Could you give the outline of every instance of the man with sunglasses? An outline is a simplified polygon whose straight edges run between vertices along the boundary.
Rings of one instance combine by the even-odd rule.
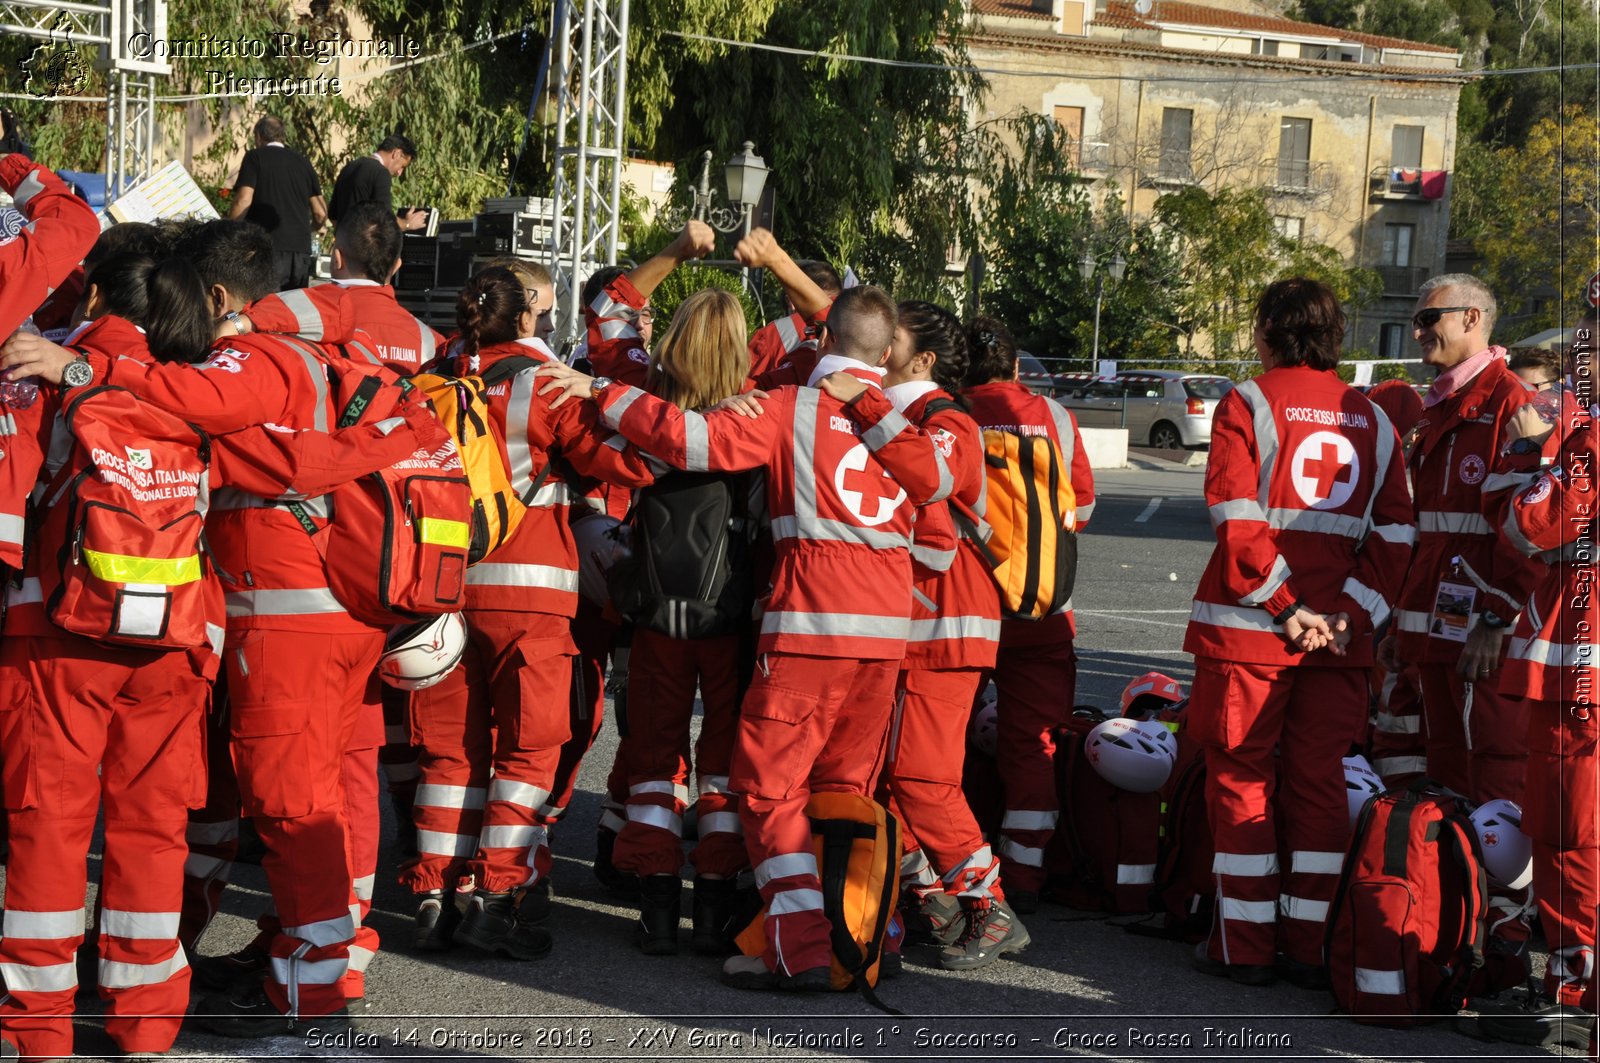
[[[1422,287],[1411,325],[1425,364],[1437,370],[1408,459],[1420,537],[1390,632],[1379,652],[1389,670],[1413,666],[1422,695],[1428,776],[1480,803],[1498,798],[1522,801],[1526,755],[1526,708],[1522,698],[1503,691],[1498,675],[1507,637],[1532,588],[1535,565],[1496,534],[1501,501],[1514,482],[1491,475],[1511,417],[1532,395],[1507,366],[1505,349],[1489,345],[1497,308],[1493,294],[1475,276],[1454,274],[1432,278]],[[1519,900],[1495,897],[1489,918],[1499,940],[1519,943],[1498,950],[1492,962],[1510,985],[1520,981],[1526,967]]]

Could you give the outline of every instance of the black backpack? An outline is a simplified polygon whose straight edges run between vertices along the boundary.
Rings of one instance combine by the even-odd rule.
[[[635,625],[676,638],[702,638],[734,633],[750,622],[755,597],[752,567],[756,522],[750,514],[751,474],[676,472],[639,491],[627,520],[632,527],[632,557],[613,566],[607,582],[617,610]]]

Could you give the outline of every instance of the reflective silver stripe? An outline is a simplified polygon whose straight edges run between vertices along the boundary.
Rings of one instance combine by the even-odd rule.
[[[701,414],[693,411],[683,411],[685,471],[700,472],[709,470],[709,438],[707,422]]]
[[[738,814],[733,812],[717,812],[700,816],[698,820],[698,829],[699,837],[703,839],[714,833],[725,833],[733,835],[739,835],[743,834]]]
[[[1328,901],[1308,899],[1284,894],[1279,897],[1279,911],[1285,917],[1309,922],[1326,923],[1330,905]]]
[[[998,846],[998,853],[1001,858],[1022,865],[1032,867],[1042,867],[1044,852],[1042,848],[1028,847],[1009,837],[1001,835]]]
[[[64,911],[37,912],[7,909],[0,924],[1,932],[5,938],[45,939],[62,939],[75,937],[83,934],[85,926],[83,908]]]
[[[332,985],[342,982],[348,971],[348,960],[344,958],[310,961],[296,957],[282,958],[273,957],[271,961],[272,977],[277,984],[285,986],[292,984]]]
[[[186,841],[191,845],[214,845],[239,838],[239,820],[233,819],[213,822],[189,822],[186,829]]]
[[[286,337],[279,337],[300,356],[306,367],[316,395],[316,402],[314,407],[313,428],[321,432],[327,432],[329,427],[328,409],[329,405],[329,385],[326,367],[316,353],[304,344]]]
[[[1276,628],[1271,617],[1262,608],[1247,608],[1195,601],[1191,611],[1191,621],[1232,629],[1270,633],[1276,633]]]
[[[344,613],[345,609],[327,588],[272,590],[265,589],[230,591],[225,594],[226,614],[230,619],[257,616],[284,616]]]
[[[917,588],[913,586],[912,591],[913,600],[925,609],[931,612],[937,612],[938,606],[939,605]]]
[[[356,973],[364,973],[376,955],[372,950],[358,946],[352,945],[348,951],[348,962],[350,971]]]
[[[1407,545],[1414,545],[1417,540],[1417,530],[1413,525],[1403,524],[1374,525],[1372,532],[1386,542]]]
[[[547,589],[556,591],[577,592],[579,585],[578,572],[554,566],[514,563],[482,563],[467,570],[467,583],[472,586],[493,586]]]
[[[1353,539],[1360,539],[1366,534],[1367,523],[1363,517],[1313,510],[1303,510],[1287,508],[1273,508],[1267,511],[1267,518],[1273,529],[1303,533],[1315,533],[1335,535]]]
[[[697,785],[697,795],[702,797],[708,795],[729,793],[729,777],[725,775],[705,775],[698,778]]]
[[[1372,762],[1375,771],[1386,779],[1393,776],[1424,773],[1427,768],[1426,758],[1422,756],[1398,756],[1383,758],[1375,758]]]
[[[1414,713],[1397,715],[1384,711],[1379,711],[1375,718],[1375,729],[1380,732],[1388,734],[1420,734],[1421,718],[1420,713]]]
[[[1277,905],[1271,901],[1247,901],[1225,896],[1222,899],[1221,913],[1222,919],[1260,924],[1271,924],[1277,921]]]
[[[1323,874],[1335,875],[1342,873],[1344,853],[1327,851],[1292,851],[1290,864],[1292,873]]]
[[[354,878],[352,885],[353,892],[359,900],[370,901],[373,896],[375,881],[375,874]]]
[[[9,992],[60,992],[72,990],[77,985],[76,962],[71,961],[61,964],[34,966],[18,963],[0,963],[0,976]]]
[[[325,338],[324,322],[321,313],[304,289],[297,289],[278,293],[281,301],[294,317],[296,324],[295,331],[297,335],[305,339],[320,342]]]
[[[1058,403],[1049,397],[1045,397],[1045,401],[1050,411],[1058,436],[1063,465],[1063,475],[1070,481],[1075,455],[1075,423],[1070,413]]]
[[[1549,959],[1549,970],[1552,975],[1566,981],[1587,981],[1592,977],[1594,966],[1594,947],[1587,945],[1579,945],[1552,950]]]
[[[1212,873],[1243,877],[1259,877],[1279,873],[1279,862],[1277,853],[1253,854],[1241,854],[1218,852],[1214,855]]]
[[[1374,627],[1382,624],[1389,616],[1390,606],[1386,599],[1380,594],[1354,578],[1349,576],[1344,582],[1342,592],[1355,600],[1368,612]]]
[[[532,847],[542,841],[543,828],[527,824],[486,826],[482,829],[481,844],[484,849],[527,848]]]
[[[768,916],[778,916],[802,912],[823,910],[823,896],[821,890],[807,889],[795,889],[778,892],[772,897],[768,910]]]
[[[1573,669],[1600,667],[1600,653],[1592,643],[1556,643],[1540,638],[1512,638],[1507,651],[1508,658],[1523,660],[1544,666]]]
[[[1593,567],[1600,561],[1600,556],[1592,542],[1570,542],[1563,545],[1560,549],[1538,552],[1539,559],[1549,564],[1563,564]]]
[[[213,654],[220,657],[224,649],[226,631],[224,626],[205,622],[205,632],[209,648]]]
[[[627,387],[617,399],[605,406],[601,415],[603,422],[614,431],[619,431],[621,422],[628,409],[645,394],[642,390],[632,387]]]
[[[1489,474],[1485,479],[1480,489],[1484,493],[1492,493],[1512,489],[1518,489],[1529,486],[1537,479],[1540,474],[1537,470],[1518,472],[1498,472]]]
[[[1262,584],[1256,590],[1240,598],[1240,604],[1248,606],[1258,606],[1270,599],[1286,582],[1290,575],[1286,561],[1280,553],[1275,559],[1271,570]]]
[[[928,642],[944,640],[960,640],[973,639],[998,643],[1002,624],[996,619],[973,616],[954,616],[925,620],[914,620],[910,622],[907,640],[913,642]]]
[[[215,511],[231,511],[251,509],[283,509],[289,502],[269,500],[231,488],[219,488],[213,495],[211,509]],[[312,518],[327,519],[331,517],[332,509],[331,500],[327,495],[312,498],[296,499],[293,504],[300,505]]]
[[[1002,831],[1015,830],[1054,830],[1058,822],[1060,812],[1053,810],[1005,810],[1000,828]]]
[[[1506,516],[1502,524],[1502,532],[1506,539],[1518,550],[1522,553],[1530,556],[1541,553],[1540,548],[1534,544],[1527,537],[1517,519],[1520,503],[1514,500],[1512,504],[1508,506]]]
[[[626,314],[636,312],[629,304],[612,299],[608,291],[603,291],[595,297],[590,306],[597,319],[608,319],[617,318],[619,314]]]
[[[1076,506],[1075,519],[1075,524],[1080,527],[1088,522],[1091,518],[1096,506],[1095,501],[1090,503]],[[986,534],[983,536],[985,541],[990,537]]]
[[[1277,427],[1270,405],[1256,380],[1252,379],[1239,384],[1234,390],[1246,404],[1251,413],[1259,467],[1258,500],[1264,511],[1269,505],[1271,474],[1276,463],[1279,446]]]
[[[425,364],[432,360],[436,353],[436,343],[433,331],[429,326],[420,320],[415,319],[419,332],[419,364]]]
[[[1373,524],[1373,512],[1385,484],[1389,468],[1394,456],[1394,449],[1398,441],[1397,431],[1382,409],[1368,399],[1369,407],[1376,421],[1376,434],[1375,477],[1364,508],[1363,523],[1369,530]],[[1366,538],[1365,530],[1360,538]]]
[[[658,805],[630,804],[627,810],[627,818],[629,823],[661,829],[676,835],[682,835],[683,823],[682,816],[664,807]]]
[[[25,213],[28,202],[36,195],[45,191],[45,186],[39,176],[40,170],[36,169],[28,171],[12,195],[13,204],[17,210]]]
[[[783,634],[825,637],[829,636],[878,639],[902,641],[906,639],[910,623],[909,618],[864,614],[814,613],[783,611],[769,611],[762,617],[762,635]]]
[[[956,554],[956,550],[941,550],[919,545],[913,542],[909,549],[912,558],[930,571],[942,573],[948,571],[953,564]]]
[[[650,780],[629,787],[629,796],[636,796],[654,794],[669,796],[680,803],[687,803],[689,795],[687,785],[677,784],[667,780]]]
[[[494,778],[491,782],[488,794],[488,801],[511,803],[532,810],[536,810],[546,803],[552,794],[547,790],[529,783],[501,778]]]
[[[8,606],[15,606],[42,603],[42,587],[37,577],[25,577],[20,587],[14,586],[8,582],[5,589],[5,601]]]
[[[910,427],[906,418],[898,411],[891,408],[879,421],[862,431],[860,437],[869,450],[876,452]]]
[[[1254,499],[1234,499],[1215,503],[1208,507],[1209,517],[1214,528],[1228,521],[1235,520],[1265,522],[1267,517],[1259,502]]]
[[[23,541],[25,530],[25,519],[20,516],[8,514],[0,514],[0,541],[20,545]]]
[[[994,862],[994,856],[989,846],[986,844],[981,846],[952,869],[951,873],[946,876],[946,880],[950,880],[956,875],[963,871],[989,868]]]
[[[528,440],[530,407],[535,395],[536,378],[531,368],[517,373],[512,379],[505,415],[505,441],[508,463],[508,475],[511,486],[520,495],[526,495],[533,485],[533,449]]]
[[[1423,511],[1418,514],[1417,528],[1421,532],[1427,534],[1454,534],[1493,535],[1495,531],[1488,520],[1478,513],[1469,513],[1438,511]]]
[[[353,341],[346,346],[347,357],[351,351],[364,357],[368,363],[375,365],[384,365],[382,359],[365,345],[357,341]],[[386,429],[385,434],[389,434]]]
[[[419,851],[427,855],[467,858],[475,854],[478,847],[478,840],[476,836],[432,831],[419,829],[417,842]]]
[[[902,879],[917,875],[930,867],[928,859],[922,849],[918,848],[909,852],[904,852],[900,860],[899,873]]]
[[[164,984],[172,979],[176,974],[189,966],[185,953],[180,945],[168,959],[154,963],[144,964],[122,961],[112,961],[102,958],[98,961],[98,980],[101,987],[112,990]]]
[[[1405,995],[1406,989],[1404,970],[1385,970],[1356,967],[1354,971],[1356,989],[1360,992],[1376,995],[1394,996]]]
[[[771,526],[773,537],[822,538],[817,532],[817,492],[815,474],[816,423],[819,409],[818,397],[821,393],[811,388],[799,388],[795,398],[794,431],[794,476],[795,514],[791,517],[774,517]],[[828,537],[851,541],[861,541],[852,535]],[[842,525],[848,533],[856,530]]]
[[[1156,864],[1117,864],[1117,885],[1140,885],[1153,883],[1156,869]]]
[[[880,550],[910,547],[910,542],[905,534],[855,526],[843,522],[813,517],[804,523],[799,516],[781,516],[771,519],[771,530],[775,539],[789,538],[860,543]],[[801,474],[798,466],[795,471],[797,482]]]
[[[640,337],[633,323],[618,318],[597,322],[596,329],[604,341],[612,342],[623,339]]]
[[[553,482],[548,480],[533,495],[527,502],[527,508],[547,508],[571,504],[572,492],[566,481],[557,477]]]
[[[100,915],[100,929],[103,934],[128,939],[155,940],[175,939],[178,932],[180,912],[137,912],[103,909]]]
[[[415,795],[415,805],[434,808],[457,809],[483,809],[487,792],[486,788],[424,783],[418,786]]]
[[[338,917],[314,922],[298,926],[284,926],[281,932],[287,936],[309,943],[316,948],[323,948],[353,939],[355,932],[355,921],[348,912]]]
[[[625,819],[615,811],[609,808],[602,810],[599,820],[599,826],[614,833],[619,833],[625,826]]]
[[[765,860],[755,868],[755,882],[758,889],[764,888],[773,881],[784,878],[810,875],[814,877],[818,875],[818,870],[815,855],[809,852],[778,854]]]
[[[796,325],[792,316],[775,320],[772,325],[785,352],[792,352],[802,339],[802,332]]]

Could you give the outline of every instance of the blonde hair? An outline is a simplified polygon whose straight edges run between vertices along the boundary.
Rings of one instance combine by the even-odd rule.
[[[503,257],[488,263],[488,267],[498,267],[507,269],[517,276],[526,288],[553,287],[554,281],[550,271],[542,264],[512,257]]]
[[[721,289],[709,288],[691,295],[680,305],[652,354],[648,388],[652,393],[687,410],[705,409],[740,391],[750,369],[743,307],[735,296]]]

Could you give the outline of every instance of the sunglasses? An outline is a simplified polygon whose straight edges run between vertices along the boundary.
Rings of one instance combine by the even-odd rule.
[[[1414,327],[1419,329],[1426,328],[1431,328],[1439,322],[1444,314],[1480,309],[1472,306],[1458,306],[1454,307],[1430,307],[1417,312],[1411,319]]]
[[[655,314],[654,308],[648,306],[640,309],[636,312],[636,319],[639,324],[652,324]]]

